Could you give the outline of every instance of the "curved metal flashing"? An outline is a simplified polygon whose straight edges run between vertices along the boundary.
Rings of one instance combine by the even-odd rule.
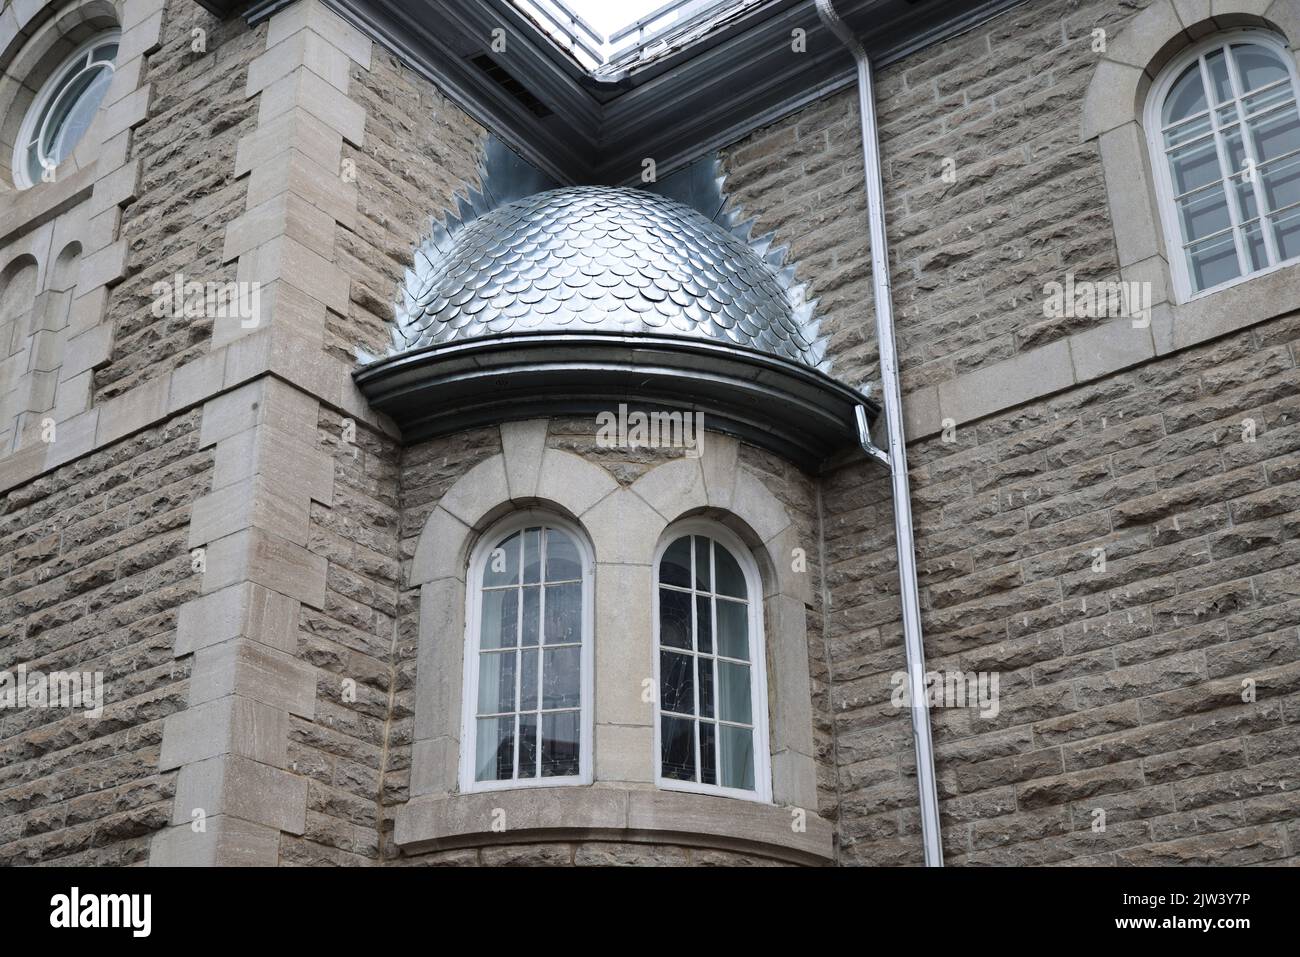
[[[633,409],[702,413],[704,428],[728,433],[779,455],[814,473],[832,454],[856,446],[855,408],[863,404],[874,418],[879,407],[857,391],[808,366],[773,355],[717,343],[650,334],[516,332],[428,347],[379,360],[353,372],[355,382],[373,407],[395,419],[408,442],[516,419],[615,412],[622,403]]]

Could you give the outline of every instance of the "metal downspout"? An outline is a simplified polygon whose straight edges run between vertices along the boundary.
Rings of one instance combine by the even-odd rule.
[[[927,694],[908,473],[892,306],[882,180],[876,128],[877,124],[870,65],[865,49],[835,11],[832,0],[814,0],[820,19],[851,52],[856,61],[865,183],[869,221],[876,322],[882,383],[882,403],[888,435],[887,465],[891,474],[900,590],[925,863],[937,867],[943,866],[937,791]],[[858,408],[858,429],[863,450],[879,462],[886,458],[867,436],[865,409]]]

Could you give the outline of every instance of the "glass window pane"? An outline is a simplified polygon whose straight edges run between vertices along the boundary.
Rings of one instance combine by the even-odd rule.
[[[539,643],[541,622],[540,591],[540,586],[527,586],[522,589],[523,601],[522,625],[521,646],[534,646]]]
[[[1195,139],[1210,132],[1213,127],[1208,113],[1198,118],[1187,121],[1165,132],[1165,144],[1167,148],[1171,148],[1182,143]]]
[[[537,671],[538,661],[538,651],[534,649],[528,649],[521,652],[520,683],[520,701],[519,710],[528,711],[537,709],[539,675]]]
[[[1212,139],[1198,142],[1189,146],[1175,150],[1169,154],[1169,160],[1175,195],[1179,195],[1212,183],[1220,179],[1222,175],[1216,147]]]
[[[523,572],[523,582],[528,583],[538,583],[541,577],[540,528],[527,528],[524,533]]]
[[[1246,93],[1288,77],[1288,72],[1276,53],[1264,47],[1254,44],[1233,44],[1232,53],[1237,65],[1241,92]]]
[[[721,720],[752,724],[750,684],[750,669],[748,665],[719,660],[717,664],[718,668],[718,698],[719,716]]]
[[[700,536],[694,536],[695,548],[695,587],[702,591],[711,591],[710,539]]]
[[[1187,251],[1188,270],[1191,276],[1194,289],[1198,291],[1206,289],[1237,277],[1240,273],[1234,242],[1231,234],[1225,234],[1190,247]]]
[[[546,586],[545,591],[546,622],[544,639],[546,644],[576,643],[581,640],[582,587],[580,582]]]
[[[695,780],[695,756],[694,723],[692,719],[668,717],[664,715],[661,719],[661,775],[666,778],[691,781]]]
[[[485,653],[480,655],[479,663],[478,714],[491,714],[514,711],[516,678],[515,674],[516,656],[515,651]]]
[[[752,734],[751,729],[725,725],[720,725],[719,729],[720,743],[721,786],[750,790],[754,790],[754,770]]]
[[[1244,173],[1231,179],[1232,188],[1236,198],[1242,221],[1245,222],[1255,218],[1259,215],[1254,184],[1248,179]]]
[[[709,722],[701,722],[699,727],[701,776],[701,783],[708,784],[717,784],[716,759],[716,725]]]
[[[744,660],[749,660],[748,609],[748,604],[718,599],[716,603],[717,635],[717,653],[724,656]]]
[[[1248,121],[1257,162],[1263,163],[1281,156],[1300,150],[1300,114],[1294,105]]]
[[[690,715],[694,713],[693,656],[667,651],[660,651],[660,710]]]
[[[1228,72],[1225,55],[1222,50],[1217,50],[1206,57],[1207,64],[1215,104],[1224,103],[1233,97],[1232,87]]]
[[[475,781],[506,780],[513,778],[515,716],[478,719],[476,731]]]
[[[1252,270],[1259,270],[1265,268],[1268,264],[1267,251],[1263,234],[1262,224],[1258,221],[1244,228],[1244,239]]]
[[[543,653],[543,692],[542,709],[577,708],[580,702],[581,648],[574,646],[554,649],[546,649]]]
[[[575,776],[579,774],[580,742],[579,720],[580,711],[542,714],[542,741],[541,772],[543,777]]]
[[[1293,210],[1276,219],[1274,230],[1275,241],[1280,255],[1282,260],[1300,257],[1300,210]]]
[[[56,165],[62,161],[84,134],[94,117],[112,79],[112,69],[102,68],[80,74],[59,94],[45,126],[42,145],[45,153]]]
[[[713,649],[712,638],[712,602],[708,596],[696,596],[696,635],[697,651],[711,653]]]
[[[1269,211],[1277,211],[1300,201],[1300,156],[1281,160],[1261,168],[1259,172]]]
[[[1230,173],[1239,173],[1247,169],[1247,156],[1239,125],[1234,124],[1223,131],[1226,154]]]
[[[697,659],[697,676],[699,684],[699,693],[700,717],[714,718],[714,663],[716,659],[701,657]]]
[[[1226,194],[1222,186],[1218,185],[1183,198],[1176,202],[1185,240],[1189,242],[1204,238],[1231,226]]]
[[[1255,94],[1243,97],[1241,103],[1247,116],[1251,116],[1288,101],[1294,98],[1295,94],[1291,83],[1282,83]]]
[[[691,630],[691,594],[664,588],[659,588],[660,610],[660,644],[664,646],[690,649],[692,645]]]
[[[565,533],[556,529],[546,529],[546,580],[551,582],[562,581],[575,581],[581,579],[581,559],[575,542]]]
[[[32,144],[27,151],[27,165],[26,169],[29,182],[36,184],[42,181],[43,166],[40,161],[38,152],[36,146]]]
[[[689,589],[691,580],[690,574],[691,547],[690,536],[685,536],[673,542],[666,550],[660,562],[659,582]]]
[[[715,542],[715,563],[717,582],[716,586],[718,594],[741,598],[748,598],[745,577],[736,559],[727,548]]]
[[[1165,101],[1163,113],[1163,125],[1168,125],[1176,121],[1190,117],[1207,109],[1207,105],[1198,63],[1193,63],[1183,72],[1173,85]]]
[[[481,628],[481,648],[486,649],[514,647],[517,641],[518,619],[517,612],[518,590],[513,588],[484,592]]]
[[[518,584],[520,536],[518,532],[512,534],[499,543],[488,556],[484,577],[484,587],[493,587]]]
[[[519,715],[519,761],[518,778],[537,778],[537,762],[538,758],[537,741],[537,715],[533,713]]]

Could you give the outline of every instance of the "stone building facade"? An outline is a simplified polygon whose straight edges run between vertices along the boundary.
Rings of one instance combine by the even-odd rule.
[[[503,142],[561,187],[567,168],[468,92],[364,5],[303,0],[214,13],[190,0],[4,0],[0,35],[0,671],[100,673],[103,708],[0,707],[0,865],[921,864],[922,846],[912,722],[895,698],[905,659],[890,478],[852,446],[812,463],[731,428],[709,428],[695,452],[602,443],[594,415],[530,407],[441,431],[364,393],[354,373],[387,351],[433,229],[492,187],[487,158]],[[927,667],[942,673],[997,675],[997,706],[930,710],[945,864],[1291,864],[1300,857],[1300,272],[1278,235],[1270,269],[1190,294],[1181,282],[1144,108],[1171,63],[1215,39],[1274,37],[1300,90],[1300,6],[1293,0],[1030,0],[971,6],[878,59],[876,101]],[[474,609],[476,551],[515,513],[572,524],[589,551],[586,777],[571,787],[466,788],[467,609]],[[662,180],[702,159],[719,164],[728,208],[755,219],[815,303],[831,378],[866,395],[879,377],[860,121],[847,63],[829,32],[808,32],[809,49],[836,56],[835,81],[662,161]],[[683,521],[709,522],[752,569],[761,683],[753,700],[759,800],[662,786],[653,601],[663,546]],[[112,35],[117,48],[93,122],[41,182],[22,181],[23,123],[48,76],[90,38]],[[1068,280],[1141,290],[1143,316],[1049,309],[1049,285]],[[166,307],[175,282],[257,289],[257,317]],[[588,183],[646,186],[626,170]]]

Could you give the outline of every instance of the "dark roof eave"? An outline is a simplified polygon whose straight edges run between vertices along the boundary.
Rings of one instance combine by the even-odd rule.
[[[639,181],[644,157],[653,157],[660,177],[852,82],[853,61],[816,16],[813,0],[772,0],[706,36],[634,70],[618,84],[599,83],[506,0],[325,0],[327,5],[402,58],[406,64],[440,86],[460,107],[561,183],[617,185]],[[837,9],[863,39],[878,68],[920,48],[955,35],[1025,0],[837,0]],[[545,118],[531,114],[469,60],[480,52],[492,58],[553,112]],[[255,0],[244,15],[253,23],[289,0]],[[508,31],[507,53],[492,53],[488,43],[494,24]],[[807,53],[786,56],[792,29],[806,30]],[[222,0],[201,0],[215,10]]]
[[[789,360],[721,343],[642,334],[517,332],[420,349],[373,362],[353,373],[356,383],[373,408],[392,417],[408,442],[516,419],[616,411],[619,405],[703,413],[704,428],[728,433],[784,457],[810,473],[817,473],[825,462],[857,447],[855,408],[861,404],[873,419],[880,412],[876,403],[824,373]]]

